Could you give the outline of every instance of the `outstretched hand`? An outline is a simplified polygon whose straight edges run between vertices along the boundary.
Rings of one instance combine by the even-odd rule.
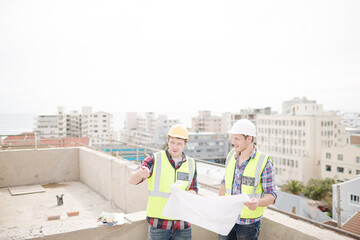
[[[139,169],[139,173],[142,178],[146,178],[150,176],[150,171],[147,167],[143,166],[142,165]]]

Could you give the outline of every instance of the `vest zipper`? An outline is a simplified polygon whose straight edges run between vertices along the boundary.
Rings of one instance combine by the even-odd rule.
[[[175,184],[176,180],[176,169],[175,169],[174,182]]]

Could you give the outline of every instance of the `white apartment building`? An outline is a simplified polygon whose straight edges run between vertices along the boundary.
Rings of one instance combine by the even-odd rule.
[[[192,130],[198,132],[208,132],[221,133],[221,126],[222,118],[219,116],[211,116],[211,111],[199,111],[199,115],[197,117],[193,117],[192,120]]]
[[[36,119],[36,126],[33,130],[41,136],[48,137],[92,137],[92,143],[101,145],[102,144],[107,144],[109,141],[109,139],[114,139],[115,135],[111,126],[112,124],[111,120],[113,115],[102,111],[93,113],[91,107],[82,107],[81,115],[78,111],[70,111],[70,114],[66,114],[65,107],[58,107],[58,115],[39,115]]]
[[[346,130],[348,133],[355,134],[360,134],[360,113],[358,112],[341,112],[337,114],[342,117],[342,124],[346,126]]]
[[[257,145],[260,150],[271,156],[274,161],[276,183],[280,185],[291,179],[302,181],[306,184],[310,178],[319,178],[321,170],[321,152],[323,148],[344,146],[345,144],[349,144],[349,137],[345,132],[345,128],[341,123],[341,118],[333,112],[322,112],[322,105],[307,102],[305,103],[297,103],[290,107],[291,111],[284,111],[289,114],[275,115],[257,115]]]
[[[109,144],[109,140],[116,139],[116,135],[112,128],[112,118],[113,118],[112,114],[107,113],[103,111],[92,113],[91,109],[83,109],[81,117],[81,127],[83,136],[88,136],[92,137],[92,141],[94,145],[100,145]]]
[[[225,162],[226,157],[229,151],[229,144],[227,141],[227,134],[221,134],[206,132],[197,133],[193,132],[189,132],[189,140],[184,151],[188,155],[192,157],[201,159],[206,160],[213,160],[216,162]]]
[[[316,101],[314,100],[309,100],[305,97],[299,98],[300,97],[295,97],[292,99],[287,101],[283,101],[282,104],[282,114],[285,115],[292,115],[294,110],[293,107],[294,105],[301,104],[316,104]]]
[[[35,131],[38,135],[39,133],[39,137],[57,137],[59,133],[58,126],[58,116],[56,115],[40,115],[35,118],[35,122],[34,133]]]
[[[126,142],[140,145],[156,147],[157,148],[162,148],[166,144],[167,140],[167,134],[170,128],[174,125],[179,123],[179,120],[174,120],[168,119],[166,115],[160,115],[156,117],[154,112],[145,113],[145,116],[138,116],[137,113],[131,112],[127,112],[126,117],[125,126],[123,130],[121,130],[120,140]]]
[[[321,178],[328,178],[326,177],[332,178],[336,177],[338,179],[342,181],[347,181],[354,178],[358,175],[360,175],[360,147],[355,145],[349,145],[351,144],[341,147],[336,147],[326,148],[322,149],[321,162]]]

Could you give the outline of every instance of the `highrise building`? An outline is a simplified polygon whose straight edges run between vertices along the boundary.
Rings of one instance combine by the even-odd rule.
[[[294,105],[286,104],[282,115],[258,115],[256,123],[257,129],[257,145],[259,149],[270,155],[273,158],[275,166],[275,173],[276,183],[280,185],[291,179],[306,182],[311,178],[319,178],[321,171],[321,153],[323,148],[344,146],[349,143],[349,137],[345,132],[345,128],[341,123],[341,118],[334,112],[322,112],[322,105],[318,104],[314,101],[292,101]]]
[[[80,113],[74,110],[67,114],[64,107],[58,107],[58,115],[40,115],[34,120],[36,121],[34,131],[41,137],[92,137],[92,144],[107,144],[110,139],[115,139],[115,134],[112,128],[112,114],[101,111],[93,113],[92,111],[92,107],[82,107],[82,112]]]
[[[197,117],[193,117],[192,120],[192,130],[196,132],[208,132],[221,133],[221,124],[222,118],[219,116],[211,116],[211,111],[199,111],[199,115]]]
[[[360,134],[360,113],[358,112],[339,112],[338,115],[341,116],[342,120],[341,121],[344,126],[345,124],[346,130],[347,132],[351,134]]]
[[[221,163],[225,162],[226,157],[229,151],[229,144],[227,140],[227,134],[222,134],[207,132],[200,132],[196,133],[191,131],[189,134],[189,140],[184,151],[188,155],[192,157],[201,159],[206,160],[210,160],[216,162]]]
[[[126,115],[125,126],[120,135],[120,140],[125,142],[142,145],[155,147],[158,148],[162,148],[167,141],[167,134],[169,129],[174,125],[179,123],[179,120],[174,120],[170,119],[165,115],[159,115],[157,118],[154,112],[149,112],[145,113],[145,116],[138,116],[137,113],[129,112]]]

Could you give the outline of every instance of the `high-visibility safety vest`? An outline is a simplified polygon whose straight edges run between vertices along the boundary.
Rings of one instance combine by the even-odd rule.
[[[268,157],[272,162],[272,159],[264,154],[257,150],[256,154],[254,159],[250,159],[245,168],[242,175],[241,182],[241,193],[245,193],[248,194],[249,198],[256,198],[258,199],[262,197],[263,190],[260,182],[261,178],[261,174],[265,168]],[[235,158],[236,151],[233,148],[228,155],[225,166],[225,195],[230,195],[232,194],[234,178],[235,173],[235,169],[237,162]],[[248,207],[244,206],[241,212],[240,217],[250,219],[257,218],[263,215],[265,207],[257,207],[256,210],[250,210]]]
[[[167,202],[170,195],[170,188],[172,184],[179,180],[183,181],[183,183],[179,188],[183,190],[188,190],[192,182],[195,172],[195,161],[191,158],[187,156],[186,157],[187,160],[181,164],[180,168],[175,170],[168,159],[165,151],[162,151],[154,153],[154,163],[152,175],[148,179],[148,192],[147,215],[148,217],[164,219],[173,220],[165,217],[161,214]]]

